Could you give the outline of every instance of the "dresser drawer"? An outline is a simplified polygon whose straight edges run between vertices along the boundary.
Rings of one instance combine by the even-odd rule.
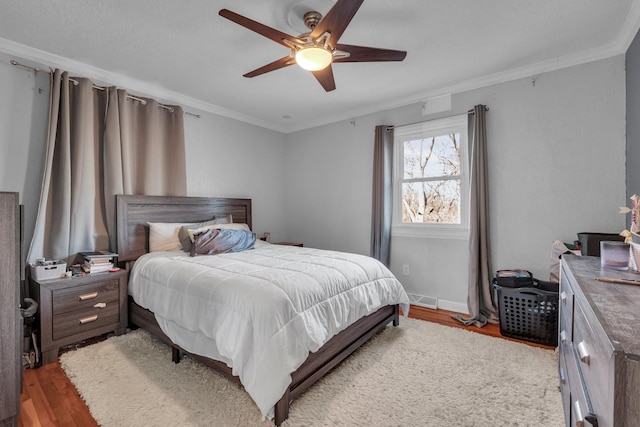
[[[100,302],[106,306],[102,307],[91,307],[79,310],[64,313],[53,316],[52,325],[53,330],[52,335],[53,339],[56,340],[66,337],[111,324],[117,324],[120,319],[119,304],[118,300],[107,302]]]
[[[559,297],[559,306],[560,314],[558,319],[559,327],[559,347],[567,346],[572,342],[573,336],[573,314],[574,294],[565,273],[563,271]]]
[[[559,321],[559,327],[558,346],[565,346],[569,345],[572,341],[572,336],[571,332],[572,328],[572,319],[567,319],[561,314]]]
[[[571,347],[560,343],[559,346],[559,383],[565,419],[565,425],[569,426],[570,418],[570,394],[571,386],[569,382],[566,359],[567,355],[572,358],[571,351]]]
[[[570,385],[570,394],[568,407],[564,407],[565,413],[569,412],[570,417],[565,419],[570,421],[569,425],[573,427],[585,427],[598,426],[597,418],[590,399],[589,391],[586,386],[580,368],[578,359],[575,350],[571,344],[565,354],[565,359],[567,371],[567,378]],[[563,401],[563,404],[567,403]]]
[[[572,340],[573,336],[573,324],[572,326],[574,299],[574,293],[571,287],[564,271],[562,272],[561,285],[559,296],[559,301],[560,315],[559,322],[564,327],[568,340]]]
[[[54,317],[64,313],[91,308],[97,303],[118,301],[119,297],[119,283],[118,279],[114,279],[93,284],[57,290],[54,291],[52,297],[53,304],[52,311]]]
[[[613,383],[615,376],[613,371],[614,361],[614,353],[607,337],[602,328],[591,312],[586,312],[577,304],[574,310],[574,349],[579,366],[595,412],[600,415],[613,414],[614,409],[613,405],[614,387]]]

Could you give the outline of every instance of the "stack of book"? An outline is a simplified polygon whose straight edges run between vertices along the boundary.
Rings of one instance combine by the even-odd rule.
[[[84,263],[82,267],[86,273],[96,273],[107,272],[114,268],[114,260],[117,256],[117,254],[107,251],[99,251],[95,252],[82,252],[81,254],[84,258]]]

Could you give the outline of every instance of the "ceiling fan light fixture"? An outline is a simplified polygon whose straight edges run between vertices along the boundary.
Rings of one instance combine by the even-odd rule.
[[[318,71],[323,69],[330,65],[334,56],[331,51],[323,47],[315,46],[311,46],[309,47],[304,47],[295,53],[295,59],[297,64],[302,68],[309,71]]]

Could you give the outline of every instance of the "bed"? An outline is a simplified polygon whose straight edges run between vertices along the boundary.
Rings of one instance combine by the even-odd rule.
[[[307,314],[328,303],[315,301],[313,296],[288,295],[280,303],[280,294],[292,287],[290,283],[302,277],[339,271],[342,276],[349,277],[350,271],[365,269],[357,263],[370,263],[383,274],[394,276],[373,259],[357,255],[303,248],[256,243],[255,249],[240,253],[198,257],[176,252],[149,252],[149,223],[194,223],[231,215],[234,223],[252,225],[251,199],[187,197],[140,196],[117,196],[118,262],[125,263],[130,271],[129,319],[131,323],[148,331],[171,345],[175,363],[185,354],[211,367],[231,380],[244,386],[265,416],[279,425],[288,417],[290,403],[360,346],[389,324],[398,325],[400,304],[405,314],[408,310],[408,298],[395,278],[375,279],[375,286],[382,289],[380,296],[375,289],[361,306],[343,298],[345,294],[360,294],[372,284],[365,283],[348,290],[336,289],[330,299],[343,309],[330,311],[334,316],[319,329]],[[224,276],[216,286],[234,290],[232,296],[246,304],[249,315],[226,324],[232,328],[255,322],[247,336],[256,341],[249,343],[255,349],[236,357],[237,350],[226,352],[228,339],[217,332],[202,332],[202,328],[221,319],[228,321],[243,310],[232,311],[232,303],[222,306],[218,303],[217,310],[203,310],[205,317],[217,314],[217,320],[191,318],[191,305],[201,305],[193,296],[181,298],[185,288],[193,288],[203,301],[210,291],[199,284],[204,276],[216,277],[231,269],[233,277]],[[268,316],[277,317],[276,333],[262,338],[252,329],[271,331]],[[255,297],[238,282],[245,274],[253,285],[252,292],[260,297]],[[194,272],[187,285],[177,284],[178,278]],[[286,360],[281,373],[272,364],[279,360]],[[314,332],[309,336],[295,335],[305,328]],[[261,286],[267,280],[277,283],[281,287]],[[178,303],[183,300],[192,304],[179,309]],[[155,290],[155,281],[167,296]],[[279,348],[289,345],[285,353],[279,354]],[[279,307],[277,312],[269,312],[271,306]],[[287,338],[277,341],[281,331]],[[203,336],[191,337],[187,335],[197,333]],[[305,263],[307,259],[314,261],[310,266]],[[273,300],[267,298],[266,294],[275,295]],[[271,368],[259,370],[263,365]]]

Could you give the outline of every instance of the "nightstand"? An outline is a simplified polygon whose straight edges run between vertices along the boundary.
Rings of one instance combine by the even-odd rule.
[[[303,247],[303,243],[291,242],[272,242],[272,244],[283,245],[294,246]]]
[[[62,278],[38,281],[30,278],[30,296],[38,302],[39,339],[43,365],[56,361],[60,347],[113,331],[118,335],[125,333],[128,322],[127,302],[127,270],[116,272],[91,274],[83,277]]]

